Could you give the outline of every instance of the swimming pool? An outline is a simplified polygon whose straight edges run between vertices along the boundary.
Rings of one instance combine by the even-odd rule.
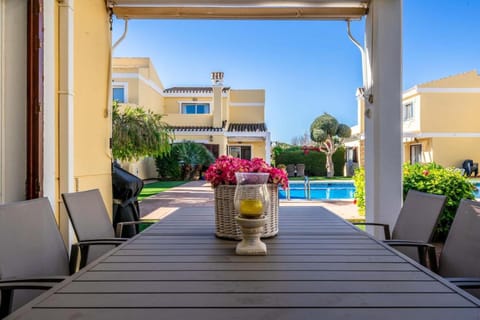
[[[299,182],[290,182],[289,196],[286,191],[280,188],[279,191],[279,199],[293,199],[322,200],[353,200],[355,189],[353,182],[345,181],[328,182],[316,181],[310,181],[306,183],[298,181]],[[474,192],[475,198],[480,199],[480,182],[475,182],[473,183],[477,188]]]
[[[319,200],[352,200],[354,195],[355,188],[353,182],[347,181],[330,182],[318,181],[310,181],[306,183],[298,181],[300,182],[289,182],[290,189],[286,192],[284,189],[279,189],[279,199],[296,199]]]
[[[475,198],[480,199],[480,182],[475,182],[473,183],[477,189],[474,192],[474,194]]]

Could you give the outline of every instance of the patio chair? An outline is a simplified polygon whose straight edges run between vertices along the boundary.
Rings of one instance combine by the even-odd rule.
[[[454,219],[440,255],[438,266],[435,262],[431,267],[431,269],[454,284],[465,289],[476,289],[480,288],[480,223],[480,202],[476,201],[463,199],[460,203]],[[480,298],[480,291],[474,291],[473,294]]]
[[[292,177],[295,176],[295,170],[296,172],[295,165],[293,164],[288,164],[286,167],[286,169],[288,177]]]
[[[77,267],[78,261],[72,261],[71,268],[72,272],[78,268],[82,268],[87,264],[129,239],[118,237],[122,234],[123,226],[127,225],[144,224],[151,224],[155,222],[144,220],[140,221],[118,222],[115,233],[106,208],[99,190],[93,189],[85,191],[69,193],[63,193],[62,196],[67,212],[72,223],[78,242],[72,246],[72,254],[80,255],[80,261]]]
[[[305,164],[296,164],[297,175],[298,177],[302,177],[305,176]]]
[[[427,256],[429,253],[428,260],[435,259],[431,254],[431,250],[432,245],[428,244],[432,239],[434,231],[446,202],[446,197],[442,195],[438,195],[417,191],[412,189],[408,192],[392,232],[387,224],[373,223],[354,223],[358,225],[367,225],[380,226],[384,228],[384,232],[385,242],[392,246],[394,246],[401,252],[424,265],[427,266]],[[420,247],[418,244],[424,244]]]
[[[47,198],[38,199],[16,202],[0,205],[0,290],[1,294],[0,319],[4,317],[12,311],[37,296],[44,290],[49,289],[69,275],[69,261],[68,254],[54,218],[54,214]]]

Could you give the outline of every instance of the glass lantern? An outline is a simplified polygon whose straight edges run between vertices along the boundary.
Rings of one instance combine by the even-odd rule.
[[[259,173],[235,172],[237,183],[234,198],[234,207],[242,218],[252,219],[259,218],[266,212],[270,203],[270,200],[267,188],[267,184],[269,176],[269,173]]]

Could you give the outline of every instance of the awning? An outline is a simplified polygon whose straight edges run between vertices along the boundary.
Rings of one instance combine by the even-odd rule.
[[[113,13],[119,18],[124,19],[251,19],[268,20],[272,19],[281,20],[335,20],[358,19],[367,14],[369,0],[315,0],[293,1],[280,0],[274,1],[244,0],[212,0],[208,1],[196,0],[106,0],[107,4],[113,9]]]

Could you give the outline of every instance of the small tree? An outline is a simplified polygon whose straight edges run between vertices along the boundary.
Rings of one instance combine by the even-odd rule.
[[[161,115],[153,113],[152,111],[144,109],[138,106],[125,106],[122,110],[119,106],[117,102],[114,102],[112,116],[112,153],[114,158],[123,161],[128,161],[147,156],[152,156],[154,157],[169,153],[173,139],[173,131],[167,123],[161,121]]]
[[[334,166],[332,158],[333,155],[338,148],[343,145],[344,138],[351,137],[351,131],[350,127],[344,124],[340,124],[335,118],[327,113],[324,114],[316,118],[312,123],[310,129],[311,140],[319,144],[320,151],[326,154],[326,165],[327,177],[333,177],[334,173]]]

